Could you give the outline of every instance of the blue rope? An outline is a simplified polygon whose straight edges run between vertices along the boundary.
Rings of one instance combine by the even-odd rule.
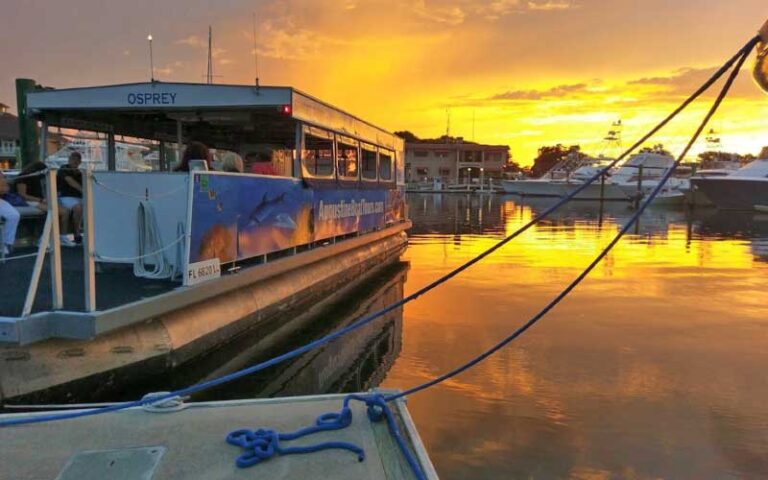
[[[279,433],[270,429],[262,429],[252,430],[244,429],[236,430],[227,435],[226,442],[243,448],[244,453],[236,459],[236,464],[240,469],[252,466],[269,459],[276,455],[282,455],[311,453],[328,449],[345,449],[357,454],[358,461],[362,462],[365,457],[363,449],[351,443],[335,441],[300,447],[282,447],[279,441],[289,441],[319,432],[337,430],[345,428],[351,424],[352,418],[351,410],[348,406],[348,400],[345,400],[342,410],[337,413],[333,412],[324,414],[318,417],[314,426],[307,427],[291,433]]]
[[[462,365],[438,377],[399,393],[388,396],[386,401],[390,401],[413,394],[442,382],[476,365],[521,335],[536,323],[565,298],[574,288],[578,286],[632,227],[661,191],[668,180],[683,160],[726,96],[752,48],[750,48],[743,51],[735,67],[729,76],[721,91],[699,127],[673,165],[662,177],[660,181],[647,198],[612,240],[588,266],[563,290],[540,311],[519,328],[491,348]],[[749,45],[753,46],[757,43],[753,40]]]
[[[341,410],[320,415],[313,426],[303,428],[291,433],[279,433],[273,430],[260,428],[256,430],[243,429],[235,430],[227,435],[226,442],[240,447],[245,451],[235,460],[238,468],[247,468],[279,455],[302,454],[331,449],[345,449],[357,454],[359,463],[365,459],[364,450],[356,445],[347,442],[333,441],[298,447],[283,447],[279,441],[289,441],[319,432],[344,429],[351,425],[352,413],[349,403],[353,400],[365,403],[367,407],[367,415],[370,421],[379,422],[386,419],[389,430],[415,476],[418,480],[427,480],[420,465],[408,447],[398,428],[397,422],[384,396],[380,392],[365,395],[351,394],[344,398]]]
[[[643,213],[661,191],[668,180],[685,157],[724,99],[731,87],[749,53],[744,51],[709,111],[692,137],[671,168],[663,176],[659,183],[629,220],[612,240],[576,279],[569,284],[561,293],[526,323],[494,346],[469,361],[434,379],[411,388],[405,391],[385,397],[380,394],[362,396],[352,395],[345,398],[341,414],[325,414],[329,415],[342,415],[349,413],[349,422],[343,428],[351,424],[351,412],[348,408],[349,399],[364,401],[368,406],[368,415],[371,421],[379,421],[385,416],[391,432],[417,478],[422,479],[424,474],[408,448],[399,432],[393,415],[388,407],[387,402],[396,400],[434,386],[473,367],[502,348],[521,335],[541,319],[587,277],[594,268],[620,240],[638,220]],[[315,446],[316,449],[329,448],[322,444]]]
[[[510,235],[472,259],[404,298],[360,319],[340,330],[295,349],[268,360],[214,379],[171,392],[163,397],[155,398],[152,402],[160,401],[180,396],[187,396],[255,373],[301,355],[321,346],[325,345],[416,299],[471,267],[538,223],[573,198],[607,172],[667,124],[678,114],[711,86],[740,58],[745,58],[759,41],[759,37],[755,36],[730,59],[703,85],[647,134],[616,159],[597,172],[594,176]],[[136,400],[100,408],[54,414],[15,418],[0,420],[0,427],[6,427],[78,418],[108,413],[142,406],[151,402],[144,400]]]

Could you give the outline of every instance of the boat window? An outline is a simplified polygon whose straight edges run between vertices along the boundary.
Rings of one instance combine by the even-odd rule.
[[[331,178],[334,176],[333,148],[333,142],[331,138],[326,138],[310,134],[305,134],[304,143],[304,148],[302,152],[302,164],[303,174],[308,177]]]
[[[377,179],[377,154],[374,147],[370,147],[363,145],[361,149],[361,173],[363,180],[374,181]]]
[[[338,136],[337,141],[337,170],[340,178],[348,180],[355,180],[359,177],[358,166],[358,146],[357,141]]]
[[[380,180],[385,181],[390,181],[393,179],[392,176],[393,168],[392,164],[393,160],[392,152],[387,150],[381,150],[379,153],[379,176]]]

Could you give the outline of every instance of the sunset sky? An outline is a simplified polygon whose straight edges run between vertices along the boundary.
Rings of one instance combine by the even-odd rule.
[[[477,141],[509,145],[514,159],[529,165],[539,145],[580,143],[587,152],[599,154],[601,140],[614,120],[623,119],[626,146],[670,110],[753,35],[768,15],[766,0],[496,0],[485,2],[462,0],[232,0],[96,1],[4,0],[2,8],[4,20],[0,35],[0,102],[15,106],[14,77],[27,77],[49,86],[63,87],[144,81],[150,77],[146,34],[153,34],[156,77],[165,81],[204,81],[208,25],[213,25],[217,83],[254,83],[252,24],[255,12],[260,83],[295,86],[390,130],[407,129],[424,138],[445,134],[447,111],[450,115],[450,133],[470,139]],[[746,71],[711,126],[720,132],[725,150],[756,154],[768,141],[768,97],[757,90]],[[704,101],[658,138],[675,152],[679,150],[707,106]]]

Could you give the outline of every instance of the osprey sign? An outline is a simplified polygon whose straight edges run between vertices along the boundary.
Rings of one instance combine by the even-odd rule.
[[[177,93],[171,93],[167,92],[161,93],[134,93],[132,92],[127,94],[127,102],[131,105],[175,105]]]

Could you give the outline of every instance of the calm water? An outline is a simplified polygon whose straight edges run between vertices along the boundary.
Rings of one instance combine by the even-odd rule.
[[[474,370],[409,399],[409,407],[442,478],[562,478],[589,479],[768,478],[768,267],[768,215],[740,215],[701,211],[691,215],[666,209],[649,211],[638,226],[570,297],[524,336]],[[384,381],[384,387],[406,388],[450,369],[494,343],[532,315],[580,272],[632,212],[623,205],[609,205],[600,217],[597,204],[573,204],[444,287],[405,307],[402,350]],[[414,226],[406,259],[410,264],[404,291],[408,293],[488,247],[550,204],[546,201],[521,201],[516,197],[412,195],[409,203]]]
[[[409,408],[442,479],[465,478],[676,479],[768,478],[768,227],[768,215],[743,215],[702,210],[690,215],[675,210],[657,209],[646,212],[634,233],[625,238],[574,293],[521,338],[473,370],[409,399]],[[195,400],[358,391],[378,386],[404,389],[443,373],[494,344],[530,317],[581,271],[633,213],[623,204],[607,205],[601,215],[599,205],[575,202],[446,285],[333,344],[275,368],[197,396]],[[298,319],[286,328],[264,329],[175,373],[171,386],[165,377],[156,385],[146,383],[124,396],[131,400],[141,393],[186,385],[252,364],[303,344],[397,300],[484,250],[550,205],[548,201],[521,201],[514,196],[410,195],[409,206],[414,225],[404,260],[353,291],[310,321]]]

